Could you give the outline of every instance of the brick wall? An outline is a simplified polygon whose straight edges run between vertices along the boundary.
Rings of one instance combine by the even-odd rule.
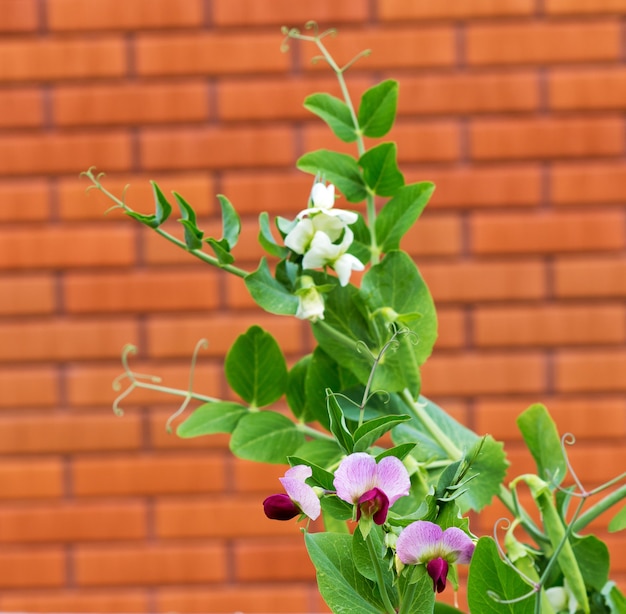
[[[356,94],[383,77],[401,81],[399,122],[394,132],[407,180],[431,179],[439,185],[428,211],[404,244],[421,265],[441,313],[441,339],[424,373],[424,390],[472,427],[507,441],[515,473],[532,468],[521,448],[513,418],[531,402],[542,400],[552,409],[560,427],[578,435],[571,459],[589,487],[623,470],[626,464],[626,29],[624,0],[319,0],[315,3],[275,0],[0,0],[0,610],[103,612],[312,612],[321,610],[297,527],[265,520],[260,510],[262,497],[276,490],[280,468],[253,465],[231,458],[224,438],[182,441],[166,434],[163,425],[177,404],[159,394],[137,391],[125,402],[126,417],[113,417],[111,380],[120,372],[119,353],[126,342],[138,344],[137,370],[160,374],[168,385],[186,387],[189,355],[199,337],[211,341],[196,372],[196,388],[207,394],[225,395],[220,359],[236,335],[258,320],[278,337],[292,358],[307,350],[309,339],[304,323],[258,314],[238,279],[221,276],[115,213],[102,217],[108,203],[77,176],[91,164],[108,173],[109,188],[117,194],[129,182],[128,201],[149,212],[151,177],[196,205],[206,227],[218,224],[216,193],[225,193],[244,215],[244,237],[237,252],[243,267],[257,259],[256,216],[261,210],[292,215],[303,206],[310,180],[293,169],[296,158],[311,147],[336,146],[325,127],[301,109],[304,96],[319,89],[337,90],[330,73],[309,62],[312,50],[299,44],[281,54],[280,25],[301,25],[310,18],[341,29],[331,48],[343,62],[365,47],[374,52],[353,68],[348,78]],[[626,579],[625,537],[609,538],[617,577]],[[474,529],[487,533],[502,510],[495,506]],[[594,527],[604,537],[607,518]]]

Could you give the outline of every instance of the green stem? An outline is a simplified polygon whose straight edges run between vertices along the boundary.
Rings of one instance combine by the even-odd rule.
[[[380,564],[379,558],[376,552],[370,536],[368,536],[365,540],[368,550],[375,572],[380,592],[386,612],[389,614],[396,614],[396,610],[391,602],[386,588],[382,571]]]
[[[584,513],[579,516],[577,520],[573,524],[573,532],[575,533],[580,531],[599,516],[609,509],[611,507],[626,497],[626,485],[623,485],[605,497],[594,505]]]

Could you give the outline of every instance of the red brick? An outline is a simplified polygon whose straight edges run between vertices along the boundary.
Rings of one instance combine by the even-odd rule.
[[[139,449],[142,444],[142,425],[140,415],[127,415],[123,419],[113,415],[109,409],[105,414],[97,415],[88,414],[56,415],[25,413],[24,415],[7,417],[0,416],[0,452],[6,454],[79,452],[106,451]]]
[[[92,590],[80,591],[70,589],[56,591],[46,590],[34,592],[30,591],[19,592],[14,590],[3,594],[0,598],[0,606],[6,611],[39,612],[62,612],[79,614],[85,612],[132,613],[142,613],[149,610],[147,594],[142,590],[118,590],[96,591]]]
[[[193,206],[199,216],[206,215],[212,210],[215,197],[215,189],[213,179],[206,173],[183,173],[181,174],[153,175],[107,175],[101,180],[104,188],[118,198],[125,197],[125,202],[132,208],[143,213],[153,213],[155,208],[152,187],[149,181],[154,180],[169,200],[173,201],[170,191],[177,191]],[[97,189],[88,189],[91,184],[85,177],[78,178],[68,177],[59,181],[58,192],[59,210],[61,218],[68,221],[81,220],[97,220],[99,224],[106,221],[123,219],[126,224],[131,223],[128,217],[119,210],[113,210],[104,214],[115,203]]]
[[[153,317],[148,320],[146,330],[148,337],[148,355],[156,358],[189,356],[198,340],[204,338],[208,341],[208,348],[202,351],[201,355],[223,357],[238,336],[242,334],[251,326],[256,324],[262,327],[275,337],[284,353],[288,354],[298,352],[302,347],[302,323],[294,318],[254,312],[250,314],[213,314],[202,317],[189,317],[182,321],[177,317]]]
[[[545,6],[546,13],[555,15],[570,14],[577,14],[581,15],[588,14],[595,14],[610,13],[623,14],[626,10],[626,3],[622,0],[547,0]]]
[[[454,348],[460,348],[464,346],[466,342],[466,317],[464,311],[460,309],[450,308],[438,309],[438,331],[439,335],[437,339],[436,346],[438,349],[443,348],[449,349]]]
[[[0,408],[31,407],[48,407],[56,405],[58,401],[57,373],[53,367],[29,367],[11,368],[5,367],[0,372],[0,388],[2,392],[0,399]]]
[[[369,15],[367,0],[352,0],[348,3],[338,3],[332,0],[320,0],[316,3],[314,13],[311,12],[311,7],[288,0],[274,0],[271,11],[254,0],[218,0],[213,3],[213,19],[215,24],[221,26],[246,25],[266,25],[271,24],[293,26],[299,26],[305,23],[313,17],[318,23],[332,25],[344,22],[365,21]],[[301,27],[302,32],[306,34],[311,33]]]
[[[582,204],[615,203],[622,204],[626,199],[626,183],[623,178],[626,171],[625,163],[594,163],[587,161],[583,163],[555,164],[551,170],[551,193],[550,197],[553,203],[559,205]]]
[[[146,169],[155,170],[244,167],[249,166],[282,166],[291,164],[294,158],[294,148],[291,131],[283,127],[263,127],[254,128],[180,128],[176,130],[168,129],[146,129],[140,137],[140,153],[142,164]]]
[[[281,36],[279,32],[269,35],[258,33],[253,37],[246,34],[207,34],[202,31],[184,34],[154,35],[138,35],[136,43],[137,72],[143,76],[174,75],[220,75],[286,72],[290,62],[289,57],[280,51]]]
[[[0,277],[0,316],[13,315],[51,314],[55,308],[55,285],[53,276],[37,274],[21,274],[17,276]]]
[[[187,545],[107,546],[79,546],[75,553],[76,583],[80,586],[134,585],[193,584],[212,582],[223,582],[226,578],[226,552],[223,545],[215,543]]]
[[[43,123],[43,98],[40,92],[36,89],[19,89],[15,90],[4,90],[0,99],[0,128],[14,128],[21,127],[30,128],[41,127]],[[3,7],[0,4],[0,13]]]
[[[462,248],[462,234],[461,222],[458,216],[446,215],[431,215],[427,212],[405,235],[401,242],[401,247],[414,257],[433,256],[458,256]]]
[[[396,21],[432,19],[463,19],[477,17],[510,17],[534,14],[534,3],[530,0],[515,0],[505,3],[497,2],[497,0],[471,0],[466,2],[445,4],[433,3],[426,0],[415,0],[409,4],[401,0],[380,0],[378,12],[381,19],[387,21]]]
[[[78,38],[6,39],[0,43],[0,63],[3,67],[0,77],[0,82],[31,81],[49,81],[59,79],[101,78],[123,76],[126,70],[126,55],[124,41],[119,37],[99,37],[94,40]]]
[[[48,25],[53,30],[95,30],[118,29],[131,30],[147,28],[172,28],[201,26],[203,22],[202,0],[187,0],[182,4],[177,0],[139,0],[129,3],[118,0],[102,0],[93,5],[87,5],[80,0],[48,0],[47,9]]]
[[[120,364],[113,366],[73,366],[68,373],[68,404],[79,407],[92,406],[111,406],[114,400],[129,384],[128,379],[123,379],[120,390],[113,390],[112,384],[123,372],[122,366]],[[186,390],[188,389],[189,367],[188,360],[183,364],[147,364],[130,358],[130,366],[133,372],[154,374],[161,385]],[[180,397],[174,397],[159,391],[136,389],[121,404],[122,409],[139,405],[153,404],[164,405],[170,408],[172,414],[181,403]],[[196,367],[196,392],[207,395],[215,395],[219,394],[223,369],[221,365],[205,364],[200,360]]]
[[[233,479],[232,486],[236,492],[250,493],[248,492],[270,493],[274,492],[278,483],[278,478],[283,476],[287,467],[280,465],[263,465],[243,460],[233,457],[232,462]]]
[[[94,504],[77,503],[28,507],[24,505],[4,506],[0,511],[0,543],[19,543],[69,541],[74,542],[81,541],[142,539],[146,537],[145,522],[145,511],[143,503],[110,504],[99,502]]]
[[[65,281],[66,306],[69,312],[78,313],[153,311],[194,310],[206,310],[215,307],[217,303],[214,280],[216,274],[206,264],[202,271],[187,268],[175,271],[153,271],[122,273],[82,274],[76,273],[68,276]]]
[[[313,579],[315,575],[314,568],[307,554],[302,536],[301,535],[294,538],[281,538],[251,540],[243,540],[235,545],[234,552],[234,557],[236,569],[236,580],[250,582],[254,581],[307,580]],[[266,563],[272,561],[271,566]]]
[[[48,197],[48,188],[44,182],[30,179],[31,180],[3,180],[0,184],[0,202],[4,203],[0,210],[0,222],[41,221],[45,221],[49,216]]]
[[[43,548],[18,549],[4,548],[0,556],[0,587],[6,589],[40,587],[48,588],[62,586],[66,580],[65,570],[66,566],[63,549],[47,547]]]
[[[499,254],[603,251],[620,250],[624,245],[624,218],[620,212],[599,212],[543,214],[488,214],[476,215],[471,219],[472,251],[478,254]]]
[[[423,393],[429,397],[437,395],[456,396],[483,394],[514,394],[538,392],[545,388],[545,366],[543,358],[537,353],[509,354],[501,353],[449,355],[449,356],[435,354],[423,367]]]
[[[620,305],[556,305],[513,307],[478,307],[474,313],[474,340],[479,347],[551,346],[607,344],[617,344],[626,342],[626,313]]]
[[[449,302],[466,302],[500,300],[539,299],[545,296],[545,272],[541,263],[535,260],[516,261],[507,262],[464,262],[429,264],[423,264],[420,268],[436,303]]]
[[[472,159],[481,160],[501,160],[505,159],[598,156],[612,156],[621,155],[623,150],[622,133],[624,124],[618,117],[596,118],[578,117],[568,118],[476,120],[470,127],[470,146]]]
[[[620,350],[588,349],[584,351],[562,351],[556,356],[555,371],[555,382],[556,390],[560,392],[626,392],[626,354]]]
[[[48,459],[18,461],[4,460],[0,469],[0,499],[4,500],[17,499],[52,499],[61,497],[63,493],[63,470],[60,460]]]
[[[134,237],[130,225],[115,228],[91,227],[68,227],[60,226],[37,229],[33,228],[11,229],[0,234],[0,268],[21,269],[34,267],[55,268],[62,267],[71,268],[76,267],[115,266],[132,264],[134,257]]]
[[[560,433],[570,432],[579,440],[604,439],[618,439],[626,436],[626,404],[622,398],[599,398],[593,397],[569,398],[547,397],[541,399],[555,422]],[[497,439],[520,439],[521,435],[516,424],[516,417],[537,400],[533,398],[512,400],[504,398],[495,400],[481,399],[475,406],[475,428],[477,433],[490,433]]]
[[[292,523],[271,522],[264,514],[262,503],[264,497],[236,497],[220,496],[205,500],[191,500],[157,501],[155,511],[155,530],[158,538],[241,538],[259,536],[275,536],[296,535],[299,531],[298,526]],[[273,489],[277,492],[281,490],[277,481]]]
[[[567,448],[567,452],[573,467],[582,482],[587,485],[601,483],[614,478],[619,474],[619,468],[626,466],[626,449],[623,447],[618,447],[610,448],[606,446],[601,446],[578,443]]]
[[[339,36],[325,39],[324,44],[333,56],[338,65],[342,66],[367,49],[373,51],[368,57],[360,59],[351,70],[393,68],[449,67],[456,63],[456,41],[454,29],[450,26],[404,27],[387,29],[342,29]],[[302,55],[301,66],[306,69],[330,71],[326,62],[312,62],[313,58],[319,55],[319,49],[310,43],[302,46]]]
[[[621,258],[563,258],[556,261],[554,267],[554,285],[556,296],[566,298],[581,297],[585,298],[594,297],[621,297],[626,296],[626,262]]]
[[[31,32],[37,29],[39,20],[37,0],[0,0],[0,13],[2,16],[2,21],[0,21],[0,32]]]
[[[548,94],[549,104],[551,108],[558,110],[596,110],[607,109],[622,110],[626,105],[626,70],[618,67],[605,68],[595,67],[594,69],[580,70],[555,71],[550,76]]]
[[[168,613],[173,611],[190,614],[200,612],[234,612],[239,611],[265,613],[287,614],[310,611],[311,595],[317,592],[317,588],[311,583],[306,584],[289,582],[271,585],[253,585],[249,583],[212,587],[208,589],[178,588],[164,588],[156,590],[156,612]],[[321,608],[314,611],[319,612],[325,611]]]
[[[73,465],[73,476],[74,492],[79,496],[123,495],[190,493],[203,493],[220,491],[225,487],[224,462],[220,455],[215,454],[169,455],[140,457],[124,455],[115,456],[109,455],[96,458],[75,458]]]
[[[536,75],[529,72],[511,73],[488,72],[484,73],[434,74],[430,75],[405,77],[400,80],[400,92],[398,110],[399,115],[413,114],[484,113],[512,111],[531,111],[537,109],[539,104],[539,90]]]
[[[53,99],[55,124],[63,126],[164,123],[206,121],[210,113],[207,86],[200,82],[183,82],[181,83],[153,83],[145,84],[127,83],[115,85],[70,86],[59,88],[54,92]]]
[[[106,133],[38,134],[13,134],[4,136],[0,144],[0,175],[21,175],[71,173],[79,173],[91,165],[113,171],[118,170],[127,170],[131,164],[131,156],[130,137],[127,133],[110,131]]]
[[[621,37],[619,23],[612,21],[559,22],[544,22],[484,24],[467,26],[467,60],[472,65],[523,64],[535,64],[568,62],[617,61],[621,56]]]

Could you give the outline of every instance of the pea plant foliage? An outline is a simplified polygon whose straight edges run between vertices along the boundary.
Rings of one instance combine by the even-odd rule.
[[[157,377],[134,372],[129,364],[134,347],[123,349],[123,373],[113,384],[122,391],[113,406],[117,412],[128,394],[143,386],[183,399],[173,418],[186,414],[175,430],[182,439],[228,433],[231,453],[248,461],[282,464],[288,468],[261,504],[270,522],[299,521],[306,549],[315,568],[320,593],[333,612],[346,614],[462,612],[456,592],[462,580],[471,614],[626,613],[626,598],[609,576],[609,553],[605,542],[586,531],[591,522],[624,499],[623,474],[589,491],[579,480],[566,452],[574,437],[559,434],[545,406],[536,404],[522,412],[516,421],[537,473],[518,476],[507,483],[507,460],[503,445],[487,434],[474,433],[421,393],[421,367],[430,356],[437,337],[437,314],[433,299],[416,263],[401,247],[404,235],[417,223],[435,188],[431,182],[406,183],[397,161],[397,143],[385,139],[395,122],[400,84],[393,80],[382,80],[353,101],[344,73],[367,52],[340,67],[324,43],[334,30],[321,32],[313,22],[303,30],[283,28],[285,52],[293,39],[315,47],[338,81],[341,97],[313,92],[303,103],[337,138],[353,147],[353,154],[324,149],[306,153],[297,160],[297,169],[311,176],[311,187],[289,219],[260,213],[258,241],[266,253],[254,271],[240,268],[235,257],[242,224],[235,206],[223,195],[217,196],[221,210],[222,237],[207,236],[199,226],[195,208],[177,191],[168,196],[153,182],[154,212],[142,214],[105,188],[103,174],[90,169],[84,175],[124,213],[207,264],[240,278],[261,311],[306,321],[311,328],[315,348],[289,367],[277,340],[256,324],[238,337],[224,358],[224,375],[233,392],[229,400],[209,397],[194,389],[193,372],[201,341],[193,353],[189,389],[163,387]],[[509,512],[488,535],[475,535],[468,520],[497,498]],[[626,526],[626,509],[612,510],[609,531],[620,531]],[[164,224],[177,207],[180,232]]]

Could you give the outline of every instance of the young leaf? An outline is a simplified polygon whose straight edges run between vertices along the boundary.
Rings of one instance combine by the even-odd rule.
[[[241,418],[249,412],[247,408],[237,403],[225,401],[218,401],[206,403],[197,408],[188,418],[177,427],[177,435],[182,438],[188,438],[219,433],[231,433],[234,429]]]
[[[279,399],[285,391],[287,383],[287,369],[284,356],[276,340],[267,332],[258,326],[251,326],[245,334],[240,335],[227,353],[224,364],[226,377],[232,389],[244,400],[254,407],[262,407],[270,404]]]
[[[279,315],[295,315],[298,307],[298,297],[292,293],[282,284],[272,276],[265,258],[262,258],[257,270],[247,275],[244,280],[247,288],[255,302],[266,311]]]
[[[269,410],[258,412],[253,412],[241,418],[232,434],[230,442],[230,449],[234,455],[240,458],[257,462],[283,464],[287,462],[287,457],[291,455],[301,446],[305,439],[303,434],[297,430],[296,425],[283,415]]]
[[[412,419],[406,415],[395,415],[393,416],[384,416],[370,420],[361,425],[353,434],[354,442],[354,452],[364,452],[380,438],[384,434],[393,428],[398,424]]]
[[[237,244],[241,230],[241,222],[238,214],[228,199],[222,195],[218,195],[217,197],[220,203],[222,216],[222,239],[225,240],[229,251]]]
[[[230,253],[228,244],[225,239],[218,241],[213,238],[207,238],[206,241],[212,248],[218,260],[219,264],[223,265],[228,264],[232,264],[234,261],[234,256]]]
[[[326,389],[327,406],[331,431],[337,441],[347,454],[353,453],[354,443],[352,435],[347,427],[343,413],[331,389]]]
[[[610,520],[608,528],[609,532],[617,532],[626,529],[626,505]]]
[[[321,118],[326,122],[336,136],[345,142],[354,142],[357,138],[354,123],[351,113],[347,105],[340,99],[325,93],[317,93],[307,97],[304,102],[304,107]]]
[[[290,466],[305,465],[310,467],[312,471],[311,480],[317,484],[314,484],[324,489],[330,491],[334,491],[335,489],[333,481],[334,479],[334,474],[304,458],[301,458],[297,456],[290,456],[288,459]]]
[[[151,181],[155,203],[155,220],[158,226],[164,223],[168,218],[172,210],[171,206],[155,181]]]
[[[404,178],[397,165],[397,147],[395,143],[390,142],[381,144],[372,148],[360,157],[359,164],[363,169],[363,174],[365,182],[374,193],[381,196],[393,196],[404,184]]]
[[[184,232],[185,242],[189,250],[197,249],[201,249],[203,233],[197,226],[195,210],[186,202],[182,196],[175,192],[174,191],[174,196],[181,212],[182,217],[179,221],[184,227]]]
[[[397,190],[392,199],[383,206],[375,222],[376,236],[380,250],[385,253],[395,249],[399,249],[401,239],[419,217],[429,200],[435,188],[434,184],[427,182],[421,182],[403,186]]]
[[[315,175],[319,174],[338,188],[349,202],[358,202],[364,200],[367,194],[367,190],[358,165],[355,159],[349,155],[326,150],[319,150],[302,155],[297,162],[297,167],[303,171]]]
[[[289,407],[296,418],[305,423],[313,421],[314,417],[307,412],[307,402],[305,390],[305,381],[309,365],[311,361],[312,355],[308,354],[301,359],[289,370],[287,383],[286,396]]]
[[[358,113],[358,120],[361,130],[365,136],[377,138],[384,136],[392,127],[395,119],[398,96],[398,82],[394,80],[386,80],[366,91],[362,97]]]
[[[269,216],[267,212],[262,212],[259,216],[259,231],[258,240],[260,244],[269,254],[283,259],[290,251],[283,245],[279,245],[275,240],[272,233],[269,220]]]

